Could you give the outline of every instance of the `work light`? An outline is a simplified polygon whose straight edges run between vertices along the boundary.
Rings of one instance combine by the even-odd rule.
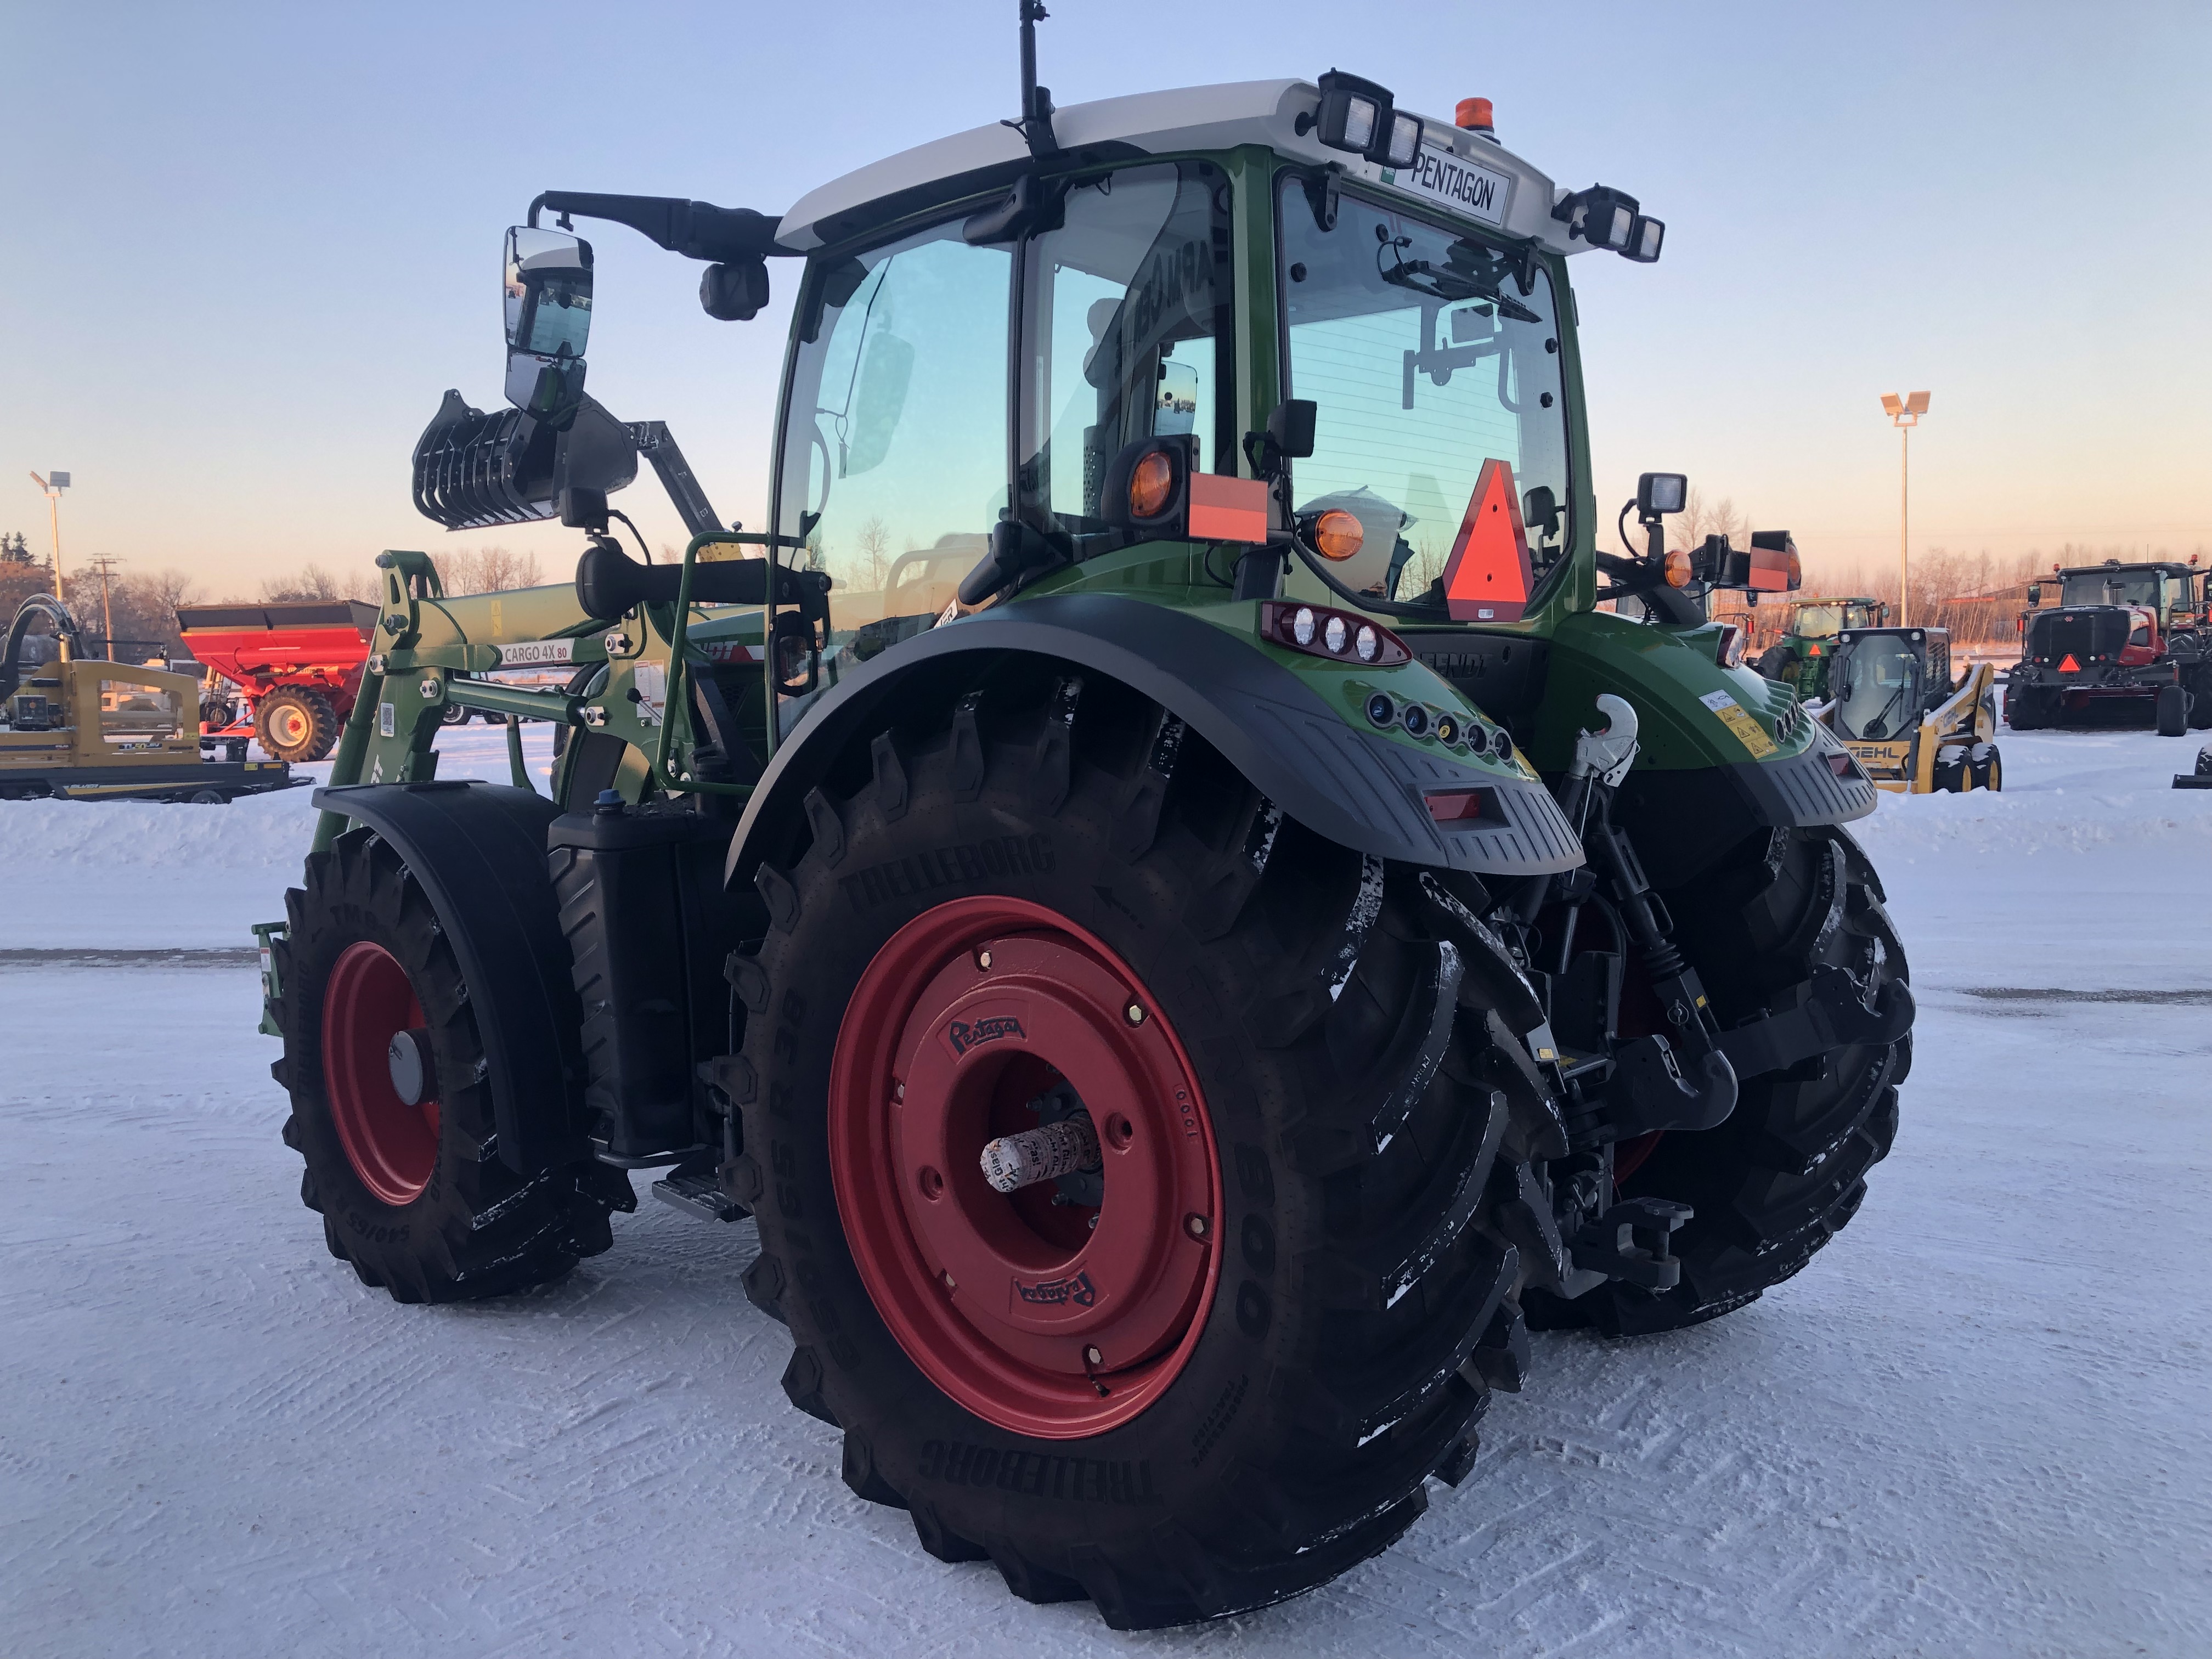
[[[1656,263],[1659,258],[1665,232],[1664,222],[1639,214],[1634,218],[1630,245],[1620,250],[1625,257],[1638,263]]]
[[[1418,158],[1425,126],[1418,116],[1395,111],[1392,93],[1378,84],[1333,70],[1320,78],[1321,102],[1311,121],[1320,142],[1328,148],[1356,153],[1379,165],[1398,169],[1412,166]]]
[[[1639,205],[1636,198],[1612,187],[1595,185],[1563,198],[1553,208],[1553,216],[1567,223],[1569,239],[1581,235],[1590,246],[1625,253],[1640,246],[1638,223]],[[1650,257],[1656,259],[1658,252],[1655,242]]]
[[[1394,112],[1389,124],[1387,138],[1382,146],[1383,154],[1377,158],[1382,165],[1396,169],[1409,168],[1418,159],[1423,131],[1423,124],[1418,117],[1401,112]]]

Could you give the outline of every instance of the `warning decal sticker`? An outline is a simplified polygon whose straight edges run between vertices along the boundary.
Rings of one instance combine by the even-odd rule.
[[[1762,759],[1776,751],[1776,744],[1757,720],[1740,705],[1727,690],[1717,690],[1702,696],[1699,701],[1719,717],[1744,744],[1753,757]]]

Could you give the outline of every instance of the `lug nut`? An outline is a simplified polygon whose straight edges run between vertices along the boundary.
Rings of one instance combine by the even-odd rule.
[[[1102,1364],[1103,1356],[1102,1352],[1097,1346],[1087,1346],[1084,1351],[1084,1357],[1087,1364],[1095,1367]]]
[[[975,962],[980,969],[987,971],[992,967],[993,958],[991,951],[988,948],[978,950],[975,954]]]
[[[1140,1025],[1146,1018],[1146,1012],[1142,1006],[1133,1001],[1125,1008],[1125,1018],[1133,1026]]]
[[[954,1278],[949,1271],[940,1273],[940,1278],[945,1288],[950,1291],[957,1290],[957,1286]]]
[[[1186,1229],[1194,1238],[1202,1239],[1206,1237],[1209,1228],[1207,1218],[1203,1215],[1194,1213],[1186,1218]]]
[[[894,1101],[902,1103],[905,1093],[904,1085],[902,1080],[895,1080],[892,1093]]]

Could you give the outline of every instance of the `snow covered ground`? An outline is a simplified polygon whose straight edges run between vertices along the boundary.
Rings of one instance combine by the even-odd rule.
[[[329,1259],[276,1130],[283,1114],[244,958],[60,960],[33,952],[240,949],[248,922],[278,916],[310,829],[306,793],[224,808],[21,802],[0,808],[0,998],[9,1034],[0,1102],[12,1170],[0,1238],[0,1642],[9,1655],[815,1654],[1717,1655],[2176,1655],[2212,1652],[2212,793],[2171,791],[2197,738],[2008,732],[2004,794],[1885,799],[1863,827],[1910,945],[1922,1013],[1901,1136],[1856,1224],[1798,1279],[1717,1324],[1624,1346],[1577,1334],[1540,1336],[1528,1392],[1498,1400],[1475,1471],[1388,1554],[1285,1607],[1197,1630],[1118,1638],[1087,1607],[1015,1603],[988,1566],[947,1568],[922,1555],[902,1515],[857,1502],[840,1481],[836,1433],[787,1407],[778,1383],[787,1340],[738,1289],[754,1239],[652,1204],[616,1221],[617,1246],[558,1286],[494,1306],[403,1309]],[[506,777],[502,734],[471,726],[449,743],[445,774]]]

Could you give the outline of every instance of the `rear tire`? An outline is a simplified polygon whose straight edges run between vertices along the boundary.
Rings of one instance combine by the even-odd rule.
[[[2001,753],[1996,744],[1983,745],[1986,752],[1971,763],[1970,769],[1972,788],[1995,792],[2002,792],[2002,765]]]
[[[2185,736],[2189,727],[2189,695],[2179,683],[2160,687],[2156,693],[2154,706],[2155,727],[2158,735],[2168,737]]]
[[[1264,803],[1199,737],[1117,687],[1064,684],[994,720],[971,700],[917,744],[886,732],[836,792],[809,796],[811,842],[787,869],[761,869],[773,930],[738,974],[754,1090],[729,1190],[756,1210],[762,1246],[747,1293],[789,1325],[797,1347],[783,1381],[794,1405],[843,1429],[845,1480],[860,1498],[910,1510],[922,1547],[944,1560],[993,1559],[1014,1595],[1034,1602],[1090,1597],[1115,1628],[1151,1628],[1246,1611],[1310,1589],[1388,1547],[1422,1513],[1428,1475],[1455,1483],[1470,1467],[1490,1385],[1519,1388],[1527,1352],[1508,1211],[1540,1180],[1525,1160],[1565,1151],[1554,1101],[1434,920],[1421,877],[1317,839]],[[956,1062],[926,1058],[953,1030],[882,994],[884,963],[969,905],[1036,907],[1036,927],[1115,975],[1186,1055],[1218,1198],[1202,1230],[1169,1212],[1149,1249],[1200,1253],[1206,1290],[1143,1364],[1098,1351],[1103,1400],[1045,1386],[1074,1363],[1053,1351],[1016,1367],[1000,1324],[1034,1319],[1000,1279],[938,1292],[925,1203],[969,1204],[974,1150],[945,1133],[951,1179],[933,1196],[928,1169],[870,1185],[869,1124],[952,1122],[958,1082],[906,1103],[902,1069],[925,1079]],[[1047,1065],[1042,994],[994,1004],[993,1065]],[[1038,1262],[1015,1287],[1083,1289],[1086,1228],[1041,1245],[1060,1210],[1024,1218]],[[991,940],[946,932],[912,980],[969,984]],[[977,1352],[1006,1377],[1005,1398],[957,1381]],[[1069,1345],[1110,1326],[1104,1295],[1071,1318]],[[975,1231],[1000,1227],[1015,1202],[982,1189]],[[1099,1227],[1113,1225],[1121,1166],[1107,1165]],[[1137,1413],[1117,1420],[1111,1390],[1141,1390]],[[1067,1078],[1079,1091],[1112,1088],[1097,1066]],[[1019,938],[1001,930],[994,959],[1015,960]],[[911,1293],[901,1294],[884,1261],[906,1262]]]
[[[2039,688],[2009,691],[2005,702],[2005,716],[2008,723],[2016,731],[2032,731],[2049,728],[2056,723],[2057,702],[2056,694]]]
[[[1664,1133],[1619,1187],[1621,1196],[1656,1195],[1692,1204],[1696,1215],[1673,1235],[1673,1248],[1683,1263],[1680,1284],[1662,1294],[1615,1282],[1567,1304],[1533,1295],[1528,1318],[1538,1327],[1593,1324],[1612,1335],[1646,1334],[1698,1323],[1742,1307],[1796,1273],[1850,1220],[1864,1198],[1866,1171],[1888,1153],[1898,1127],[1899,1089],[1911,1066],[1911,1033],[1893,1045],[1838,1047],[1784,1072],[1744,1079],[1733,1115],[1712,1131]],[[1724,1028],[1773,1006],[1819,963],[1844,966],[1874,993],[1888,981],[1909,980],[1907,964],[1871,864],[1844,830],[1760,830],[1689,886],[1664,895],[1684,951],[1697,969]]]
[[[264,751],[271,757],[294,764],[325,759],[335,744],[341,725],[331,700],[319,690],[284,686],[262,700],[256,714],[256,736]]]
[[[472,1004],[498,989],[464,985],[451,944],[428,896],[386,842],[358,829],[307,860],[307,886],[287,893],[289,934],[272,944],[283,994],[276,1007],[286,1051],[271,1072],[289,1091],[293,1109],[282,1136],[305,1159],[301,1201],[321,1215],[330,1254],[351,1264],[361,1280],[404,1303],[439,1303],[503,1294],[562,1277],[582,1258],[610,1248],[609,1209],[635,1207],[624,1174],[592,1163],[524,1177],[498,1158],[491,1092]],[[393,1085],[384,1048],[400,1030],[419,1031],[431,1057],[427,1107],[408,1108]]]
[[[1765,678],[1779,683],[1794,685],[1796,677],[1797,658],[1781,644],[1770,647],[1759,657],[1754,665],[1757,672]]]

